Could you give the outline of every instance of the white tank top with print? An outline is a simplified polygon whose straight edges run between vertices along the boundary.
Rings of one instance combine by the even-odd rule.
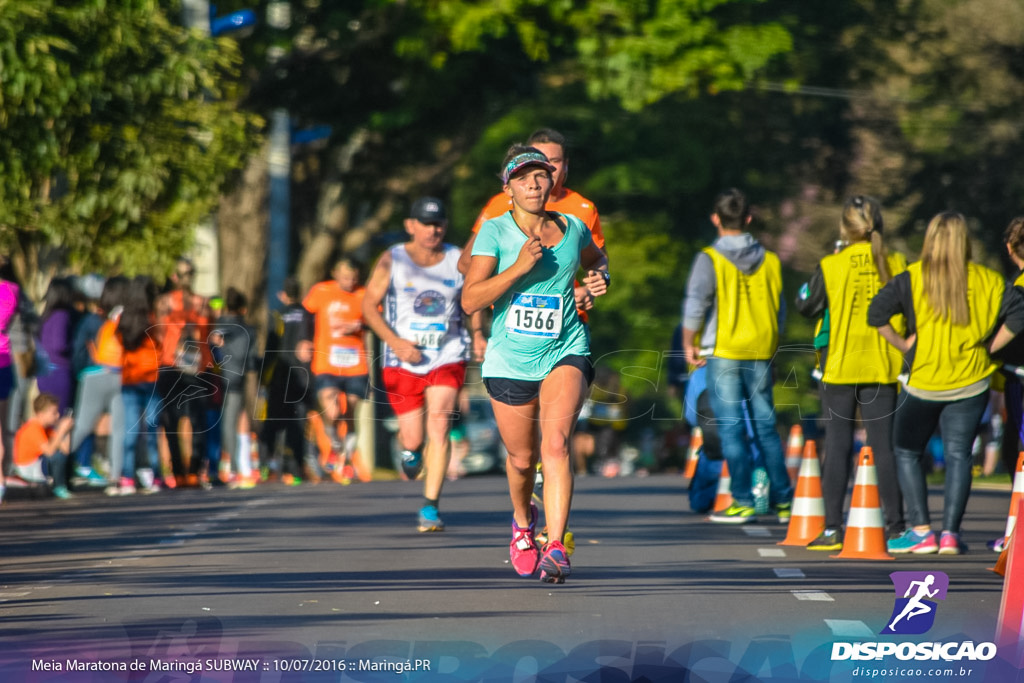
[[[385,301],[384,313],[386,321],[401,338],[416,341],[422,353],[421,362],[414,365],[400,361],[389,347],[385,347],[384,366],[389,367],[401,367],[417,374],[426,374],[438,367],[467,360],[468,335],[462,324],[461,295],[464,279],[457,267],[461,249],[445,243],[443,260],[433,266],[423,267],[414,264],[403,244],[391,248],[392,261],[390,286]]]

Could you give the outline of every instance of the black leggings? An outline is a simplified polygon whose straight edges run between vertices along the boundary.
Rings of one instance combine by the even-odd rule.
[[[822,468],[822,485],[826,516],[825,525],[829,528],[843,527],[843,511],[853,457],[853,432],[856,425],[856,414],[859,406],[862,421],[867,431],[867,444],[873,451],[879,490],[887,528],[890,532],[904,530],[903,500],[900,489],[892,443],[894,417],[897,407],[897,384],[841,384],[821,383],[822,413],[825,423],[825,444]]]

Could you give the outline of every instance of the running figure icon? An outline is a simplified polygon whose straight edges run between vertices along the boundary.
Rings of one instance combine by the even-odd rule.
[[[924,580],[911,582],[903,598],[910,598],[902,611],[889,625],[889,630],[895,630],[896,623],[905,618],[908,622],[913,617],[932,612],[934,608],[932,604],[922,602],[924,597],[932,598],[939,592],[937,588],[933,590],[928,590],[935,582],[935,574],[928,574]],[[911,593],[917,586],[915,595],[911,597]]]
[[[938,601],[944,600],[949,586],[949,577],[943,572],[933,571],[923,572],[895,572],[890,575],[894,585],[896,598],[888,624],[880,633],[885,634],[921,634],[927,632],[934,624],[938,608]]]

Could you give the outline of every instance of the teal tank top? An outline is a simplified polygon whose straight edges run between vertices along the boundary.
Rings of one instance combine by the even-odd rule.
[[[591,232],[580,219],[572,215],[556,214],[566,227],[561,242],[550,248],[544,248],[542,256],[530,272],[517,280],[510,289],[495,302],[491,334],[482,368],[482,377],[538,381],[544,379],[559,360],[570,355],[589,355],[589,332],[577,314],[574,296],[574,280],[580,266],[580,252],[592,242]],[[492,256],[498,259],[494,275],[508,269],[516,260],[527,237],[514,221],[510,211],[483,224],[475,240],[472,255]]]

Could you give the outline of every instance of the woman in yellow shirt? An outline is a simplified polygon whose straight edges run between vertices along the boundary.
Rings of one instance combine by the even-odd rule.
[[[987,405],[990,378],[998,366],[989,355],[990,338],[998,331],[1003,339],[1024,329],[1024,306],[1015,288],[1005,288],[1003,278],[993,270],[972,261],[965,217],[957,212],[944,212],[934,217],[927,227],[921,260],[890,281],[870,303],[867,322],[903,354],[910,372],[904,383],[906,395],[894,419],[894,448],[900,485],[907,507],[909,527],[901,537],[888,540],[889,552],[959,554],[965,549],[960,540],[960,528],[971,487],[971,448],[978,425]],[[931,528],[927,502],[927,486],[922,463],[924,448],[937,427],[941,427],[946,465],[945,495],[941,538],[937,541]],[[891,320],[900,313],[906,318],[906,336],[896,331]]]
[[[827,309],[830,315],[827,352],[823,354],[821,402],[826,426],[822,486],[825,509],[825,531],[807,546],[813,550],[841,550],[843,543],[842,526],[843,506],[848,485],[853,452],[853,436],[858,410],[867,432],[867,444],[873,449],[888,538],[896,537],[904,532],[903,506],[892,448],[892,430],[898,392],[898,376],[902,369],[902,358],[867,321],[867,307],[875,294],[895,276],[906,270],[906,259],[902,254],[886,252],[882,239],[883,219],[879,203],[873,198],[857,195],[845,203],[840,223],[841,250],[822,259],[809,282],[802,287],[795,304],[800,313],[811,318],[820,318]]]

